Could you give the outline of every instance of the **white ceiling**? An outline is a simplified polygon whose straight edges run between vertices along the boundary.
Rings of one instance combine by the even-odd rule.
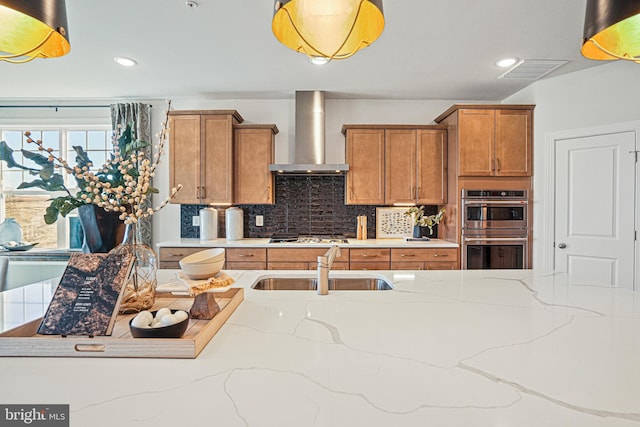
[[[66,0],[72,49],[68,56],[16,65],[0,62],[0,101],[32,99],[51,99],[55,100],[123,98],[132,99],[197,98],[232,99],[293,98],[295,90],[324,90],[330,98],[407,99],[500,100],[531,84],[531,80],[497,79],[504,71],[493,64],[497,58],[510,55],[525,59],[562,59],[570,62],[546,77],[600,65],[580,56],[585,0],[384,0],[386,26],[382,36],[370,47],[348,59],[319,66],[311,65],[306,58],[280,45],[270,31],[273,0],[198,0],[199,8],[191,9],[181,0]],[[138,67],[127,69],[114,63],[113,56],[128,56],[138,60]]]

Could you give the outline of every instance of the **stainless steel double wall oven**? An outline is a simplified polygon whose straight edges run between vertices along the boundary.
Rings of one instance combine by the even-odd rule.
[[[529,240],[528,197],[528,190],[462,190],[462,269],[524,269],[529,268],[528,256]]]

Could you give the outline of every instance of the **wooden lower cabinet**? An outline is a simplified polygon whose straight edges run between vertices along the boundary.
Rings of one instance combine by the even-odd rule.
[[[458,248],[393,248],[391,251],[391,270],[448,270],[459,269],[458,252]]]
[[[225,269],[234,270],[262,270],[266,269],[267,256],[266,252],[267,252],[266,248],[227,248],[225,257],[226,257]]]
[[[341,257],[336,257],[332,266],[331,270],[442,270],[459,269],[458,248],[341,248]],[[317,258],[327,252],[328,248],[248,248],[226,248],[226,262],[224,268],[230,270],[317,270]],[[179,261],[186,256],[207,249],[202,247],[161,247],[159,251],[159,269],[179,269]]]
[[[388,248],[359,248],[357,249],[351,249],[350,254],[350,270],[390,270],[390,256],[391,250]]]
[[[267,270],[312,270],[317,269],[317,262],[318,256],[323,256],[329,248],[267,248]],[[346,248],[341,248],[341,255],[336,257],[332,266],[332,270],[349,270],[349,257],[350,249]]]

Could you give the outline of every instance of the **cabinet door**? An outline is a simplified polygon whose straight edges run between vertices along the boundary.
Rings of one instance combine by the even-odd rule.
[[[496,165],[496,176],[532,176],[532,114],[531,110],[496,110],[496,138],[495,149]]]
[[[400,203],[415,203],[417,190],[416,179],[416,130],[406,129],[391,129],[385,131],[385,200],[386,204]]]
[[[233,124],[231,115],[201,115],[201,127],[202,155],[203,163],[201,164],[202,186],[202,203],[232,204],[233,176]]]
[[[384,129],[348,129],[346,133],[346,151],[345,156],[350,168],[346,176],[345,200],[347,204],[363,204],[367,205],[384,204]]]
[[[417,130],[417,204],[446,204],[447,165],[446,130]]]
[[[170,202],[174,203],[195,204],[200,203],[200,189],[201,185],[200,164],[200,115],[177,115],[169,117],[169,125],[170,131],[169,138],[169,162],[170,188],[176,188],[180,183],[183,187]],[[189,168],[184,166],[189,164]]]
[[[458,113],[459,172],[459,176],[493,176],[494,160],[495,120],[495,110],[489,109],[461,109]]]
[[[274,163],[274,135],[271,127],[262,129],[247,129],[235,128],[234,133],[234,204],[273,204],[274,200],[273,194],[274,182],[273,174],[268,170],[269,164]]]

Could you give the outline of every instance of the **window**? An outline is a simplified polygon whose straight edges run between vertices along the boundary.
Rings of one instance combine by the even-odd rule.
[[[49,225],[45,224],[43,216],[51,198],[64,194],[64,192],[49,192],[38,188],[18,189],[19,183],[32,181],[37,177],[24,170],[17,168],[8,168],[5,162],[0,161],[0,216],[2,220],[6,218],[15,218],[22,227],[25,241],[38,242],[38,248],[80,248],[82,243],[81,228],[75,211],[63,219],[59,218],[56,223]],[[30,126],[24,127],[0,126],[0,138],[8,144],[14,152],[13,156],[15,161],[25,166],[37,166],[33,162],[25,158],[19,150],[23,149],[34,152],[38,152],[36,144],[28,144],[23,132],[28,129],[31,133],[31,139],[42,140],[45,147],[54,149],[52,154],[64,158],[71,165],[75,165],[75,152],[73,146],[82,146],[94,164],[94,169],[103,165],[112,149],[112,131],[109,125],[87,126],[54,126],[40,127]],[[66,186],[73,195],[78,190],[74,176],[63,173]]]

